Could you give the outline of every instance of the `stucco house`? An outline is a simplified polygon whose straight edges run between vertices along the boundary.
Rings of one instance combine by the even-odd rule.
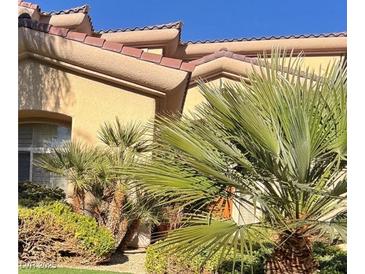
[[[217,84],[221,81],[239,81],[246,78],[255,66],[257,54],[268,53],[275,47],[304,53],[304,63],[316,72],[334,59],[346,56],[347,44],[347,33],[336,33],[281,36],[205,41],[181,41],[181,34],[184,28],[182,22],[177,22],[151,26],[109,30],[95,30],[89,12],[89,6],[85,6],[59,11],[45,12],[36,4],[18,1],[19,61],[19,181],[29,181],[66,188],[65,180],[32,165],[33,161],[43,153],[47,153],[52,146],[65,140],[79,140],[91,144],[97,144],[97,131],[102,123],[115,120],[116,115],[123,122],[134,120],[146,122],[163,113],[190,113],[203,99],[197,86],[197,80],[202,79]]]

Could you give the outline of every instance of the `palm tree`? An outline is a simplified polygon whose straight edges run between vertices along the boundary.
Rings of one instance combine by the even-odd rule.
[[[274,252],[265,264],[266,273],[314,273],[317,266],[312,254],[313,242],[319,240],[331,241],[335,238],[346,240],[346,169],[347,165],[346,146],[346,69],[340,62],[329,65],[325,72],[316,76],[307,69],[303,73],[301,57],[285,59],[277,50],[271,58],[264,56],[253,69],[248,82],[234,83],[227,82],[220,86],[200,83],[201,91],[206,100],[191,117],[175,118],[161,118],[156,129],[158,143],[151,160],[146,160],[143,166],[131,168],[127,173],[136,177],[140,186],[163,205],[178,203],[185,208],[190,207],[184,226],[170,232],[166,244],[176,246],[175,252],[206,252],[208,258],[219,252],[222,260],[228,252],[233,252],[236,262],[246,253],[250,253],[253,245],[264,240],[274,243]],[[240,218],[215,218],[210,209],[213,202],[221,200],[230,201]],[[247,218],[247,214],[252,214],[252,218]]]
[[[52,153],[46,154],[38,161],[37,165],[50,171],[61,175],[65,177],[73,187],[73,200],[72,205],[78,212],[85,211],[92,215],[98,220],[99,224],[106,226],[113,233],[116,243],[116,248],[120,245],[127,232],[130,220],[124,209],[127,203],[127,196],[133,196],[134,189],[133,182],[126,176],[120,176],[114,172],[115,167],[122,170],[131,165],[137,164],[141,156],[150,150],[150,142],[148,139],[147,128],[137,123],[131,123],[127,125],[122,125],[117,117],[114,123],[106,123],[101,127],[98,137],[105,146],[88,146],[78,142],[71,142],[59,147],[54,148]],[[87,193],[90,197],[85,203],[85,197]],[[129,199],[139,199],[135,196]]]
[[[111,167],[123,170],[129,166],[137,164],[142,155],[149,152],[151,143],[148,137],[147,127],[137,123],[131,123],[127,125],[122,125],[117,117],[114,123],[105,123],[101,128],[99,132],[99,138],[107,147],[105,154],[108,160],[108,170],[112,175],[113,178],[102,182],[107,185],[104,189],[102,197],[108,197],[104,194],[109,193],[108,205],[107,209],[108,215],[106,226],[112,231],[117,243],[117,248],[121,251],[120,245],[125,246],[126,240],[122,243],[123,239],[131,233],[127,234],[128,228],[134,230],[134,226],[130,226],[130,222],[134,220],[124,212],[127,205],[127,196],[132,196],[129,200],[134,200],[138,199],[133,182],[128,176],[119,176],[113,172]]]
[[[127,217],[129,221],[128,225],[128,229],[124,238],[119,246],[117,251],[124,251],[132,241],[135,235],[138,231],[142,224],[149,226],[154,225],[159,225],[161,220],[164,218],[163,210],[153,198],[152,200],[149,196],[142,192],[137,190],[135,193],[136,195],[136,199],[132,199],[127,202],[124,210]]]
[[[60,175],[67,178],[68,182],[72,187],[72,191],[71,195],[73,209],[77,212],[80,212],[85,209],[85,193],[91,190],[92,187],[95,182],[97,168],[100,158],[100,151],[97,149],[79,142],[70,142],[64,144],[58,148],[55,148],[52,154],[43,154],[39,161],[35,164],[49,171]]]

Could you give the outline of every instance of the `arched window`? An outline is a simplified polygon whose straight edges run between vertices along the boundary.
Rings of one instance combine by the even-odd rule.
[[[53,187],[57,186],[66,189],[66,183],[65,179],[53,173],[51,173],[41,168],[34,165],[33,164],[42,154],[51,152],[52,147],[62,145],[63,142],[71,140],[71,128],[69,124],[37,122],[22,122],[19,124],[18,147],[18,178],[19,182],[25,181],[29,181],[42,184]]]

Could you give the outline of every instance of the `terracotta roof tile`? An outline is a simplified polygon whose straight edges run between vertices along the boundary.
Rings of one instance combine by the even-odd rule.
[[[40,14],[45,16],[60,15],[68,14],[81,13],[87,14],[87,17],[91,27],[91,30],[94,31],[94,26],[93,28],[92,20],[88,13],[90,9],[88,5],[85,5],[69,9],[62,10],[58,11],[53,11],[47,12],[41,11],[41,10],[39,6],[40,5],[29,3],[30,2],[18,1],[18,6],[21,6],[33,9],[37,9],[40,13]]]
[[[161,59],[162,59],[162,55],[161,55],[147,52],[143,52],[141,58],[142,59],[148,61],[150,61],[156,63],[160,63]]]
[[[181,29],[182,27],[182,22],[180,21],[176,21],[178,22],[173,22],[165,24],[156,25],[139,27],[129,28],[110,29],[106,30],[101,30],[97,32],[101,34],[106,33],[120,32],[135,31],[152,30],[171,29]]]
[[[44,15],[58,15],[65,14],[82,13],[88,13],[89,11],[89,7],[88,5],[85,5],[81,6],[69,9],[57,11],[43,12],[41,13]]]
[[[86,33],[77,32],[73,31],[69,31],[67,35],[67,38],[73,40],[77,41],[82,42],[84,41],[87,35]]]
[[[192,72],[195,68],[195,64],[191,63],[189,63],[183,62],[181,65],[180,69],[188,72]]]
[[[87,17],[91,27],[91,30],[94,31],[94,26],[93,28],[92,20],[88,13],[90,9],[88,5],[82,5],[84,6],[74,7],[74,8],[57,11],[43,12],[40,13],[43,15],[49,16],[56,15],[60,15],[69,14],[82,13],[87,14]]]
[[[161,61],[161,64],[167,66],[176,68],[180,68],[181,64],[182,64],[182,60],[173,58],[165,57],[163,57]]]
[[[99,38],[97,37],[87,36],[85,39],[84,43],[90,45],[100,47],[102,47],[105,41],[105,39]]]
[[[122,48],[123,48],[123,44],[115,42],[107,41],[106,40],[103,46],[103,48],[109,50],[117,52],[121,52]]]
[[[69,29],[58,27],[51,26],[48,32],[50,34],[57,35],[59,36],[66,37],[69,30]]]
[[[152,62],[164,66],[189,72],[192,72],[195,66],[192,64],[186,63],[179,59],[164,57],[160,55],[144,52],[140,49],[131,47],[124,46],[120,43],[105,41],[104,39],[97,37],[84,34],[86,33],[81,33],[70,31],[69,29],[56,27],[46,24],[42,24],[32,20],[24,18],[20,18],[18,21],[18,27],[23,27],[33,29],[33,30],[45,32],[50,34],[59,36],[72,40],[86,44],[94,46],[100,47],[105,50],[116,52],[121,54],[133,57],[148,62]]]
[[[122,48],[122,54],[123,54],[139,58],[141,57],[143,50],[131,47],[126,46]]]
[[[18,6],[20,6],[32,9],[39,10],[40,10],[39,7],[39,5],[28,2],[20,1],[18,1]]]
[[[289,39],[310,38],[316,38],[337,37],[347,37],[347,32],[336,32],[332,33],[312,34],[299,35],[275,36],[273,36],[253,37],[249,38],[245,38],[225,39],[205,40],[189,41],[184,42],[184,44],[190,44],[211,43],[216,43],[231,42],[252,41],[268,40]]]

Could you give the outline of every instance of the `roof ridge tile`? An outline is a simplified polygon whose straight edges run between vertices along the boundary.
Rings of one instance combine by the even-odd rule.
[[[232,42],[251,41],[270,40],[289,39],[310,38],[314,38],[341,37],[347,37],[347,32],[333,32],[329,33],[310,34],[288,35],[284,35],[276,36],[274,35],[270,36],[252,37],[242,38],[224,39],[220,39],[208,40],[210,39],[202,40],[198,40],[194,41],[190,40],[182,43],[185,44],[191,44],[212,43],[217,43]]]
[[[59,15],[66,14],[83,13],[88,13],[90,8],[89,7],[87,4],[84,4],[84,5],[68,9],[60,10],[58,11],[42,12],[43,15]]]
[[[172,22],[164,24],[153,25],[147,26],[137,27],[129,28],[131,27],[125,28],[112,29],[104,30],[100,30],[95,33],[103,34],[106,33],[122,32],[135,31],[152,30],[171,29],[175,28],[177,29],[181,29],[183,24],[181,21],[175,21],[177,22]]]

